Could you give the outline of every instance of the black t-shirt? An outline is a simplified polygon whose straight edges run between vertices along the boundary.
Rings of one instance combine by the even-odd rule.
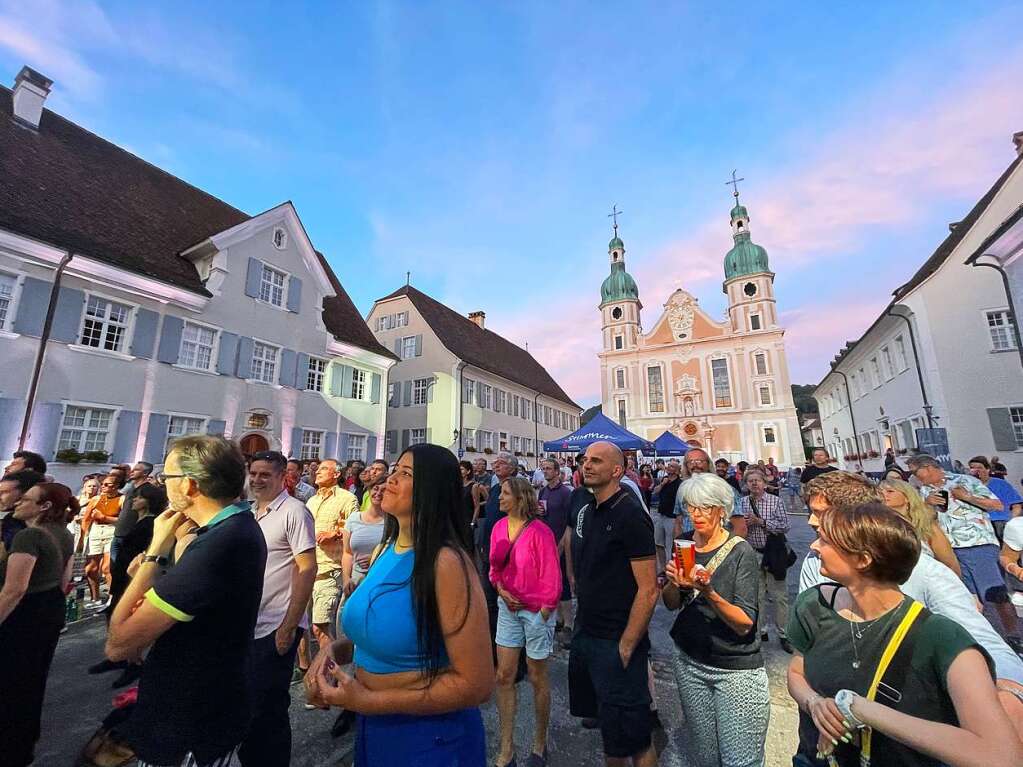
[[[631,561],[655,557],[655,549],[652,521],[633,492],[625,487],[621,489],[602,503],[594,506],[592,495],[589,504],[580,509],[575,526],[576,535],[581,537],[578,560],[574,560],[578,606],[576,622],[581,629],[598,638],[619,639],[628,623],[629,614],[638,589],[631,567]],[[644,632],[643,643],[648,641]]]
[[[733,670],[758,668],[764,665],[756,628],[760,571],[760,557],[747,541],[740,541],[715,569],[711,577],[711,583],[715,591],[726,601],[742,609],[754,623],[745,636],[739,636],[720,616],[702,595],[698,595],[677,617],[670,632],[678,647],[696,661],[718,668]],[[696,563],[706,567],[720,548],[713,551],[696,553]]]
[[[246,670],[262,593],[267,551],[264,536],[252,513],[242,506],[242,510],[204,528],[175,565],[156,584],[145,598],[178,621],[157,639],[146,658],[136,706],[129,723],[129,741],[141,760],[157,764],[178,764],[190,750],[201,764],[212,760],[239,744],[245,735],[251,718],[251,703]]]
[[[819,475],[838,470],[834,467],[830,466],[826,466],[823,468],[819,468],[815,465],[811,465],[803,470],[800,481],[804,485]]]
[[[578,517],[581,510],[591,504],[593,500],[593,495],[584,485],[574,488],[569,499],[569,517],[568,522],[574,532],[570,538],[573,563],[574,569],[579,560],[582,539],[578,532]]]
[[[677,478],[664,484],[660,491],[657,510],[661,515],[669,517],[675,517],[675,505],[678,491],[682,482],[681,478]]]

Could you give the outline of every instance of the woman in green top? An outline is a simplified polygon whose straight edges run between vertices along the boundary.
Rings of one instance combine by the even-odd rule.
[[[788,670],[788,690],[800,708],[800,755],[806,762],[821,764],[829,754],[840,767],[859,765],[870,728],[870,767],[884,767],[946,764],[950,767],[1017,767],[1023,763],[1023,747],[998,701],[989,658],[965,629],[945,617],[922,611],[892,662],[873,701],[865,697],[890,640],[910,610],[919,607],[900,591],[920,556],[920,539],[908,521],[878,502],[851,509],[833,509],[821,517],[818,540],[811,546],[821,556],[821,573],[838,584],[824,584],[803,592],[798,598],[788,628],[789,639],[798,652]]]
[[[74,539],[65,526],[79,511],[78,501],[68,487],[55,483],[40,483],[25,492],[15,507],[14,516],[28,525],[15,535],[8,553],[0,557],[0,763],[12,767],[23,767],[32,763],[40,729],[40,720],[46,680],[64,619],[65,594],[70,575]]]

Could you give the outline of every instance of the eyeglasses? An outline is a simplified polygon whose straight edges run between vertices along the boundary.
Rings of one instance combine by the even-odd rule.
[[[712,517],[716,514],[720,513],[718,509],[714,507],[703,508],[699,507],[689,507],[688,509],[690,516]]]
[[[185,474],[170,474],[163,472],[158,472],[156,475],[157,480],[162,484],[165,484],[167,479],[174,478],[185,478],[190,476]]]

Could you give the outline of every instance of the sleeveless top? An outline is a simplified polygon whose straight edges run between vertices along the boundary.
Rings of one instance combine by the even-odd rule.
[[[355,646],[354,661],[355,665],[371,673],[381,674],[426,670],[427,660],[420,655],[411,588],[411,576],[415,558],[414,550],[400,554],[396,553],[392,542],[377,558],[364,578],[345,603],[340,619],[341,628]],[[442,645],[438,665],[442,669],[451,664]]]
[[[363,521],[362,512],[355,512],[347,519],[346,526],[349,533],[349,544],[355,557],[352,574],[353,580],[358,584],[366,574],[367,570],[359,565],[360,557],[370,557],[382,540],[384,529],[384,519],[376,523],[368,523]]]

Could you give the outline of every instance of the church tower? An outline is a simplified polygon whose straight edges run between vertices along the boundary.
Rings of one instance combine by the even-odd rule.
[[[769,268],[767,251],[763,247],[752,242],[749,227],[750,218],[746,207],[740,204],[737,189],[734,193],[735,205],[730,212],[730,220],[734,243],[733,248],[725,255],[723,291],[728,296],[728,314],[733,332],[744,333],[777,328],[778,320],[773,285],[774,275]]]
[[[601,302],[599,306],[602,316],[604,351],[628,350],[637,348],[641,332],[640,319],[641,304],[636,283],[632,277],[625,271],[625,250],[623,242],[619,237],[617,223],[614,223],[614,235],[609,244],[610,275],[601,284]]]

